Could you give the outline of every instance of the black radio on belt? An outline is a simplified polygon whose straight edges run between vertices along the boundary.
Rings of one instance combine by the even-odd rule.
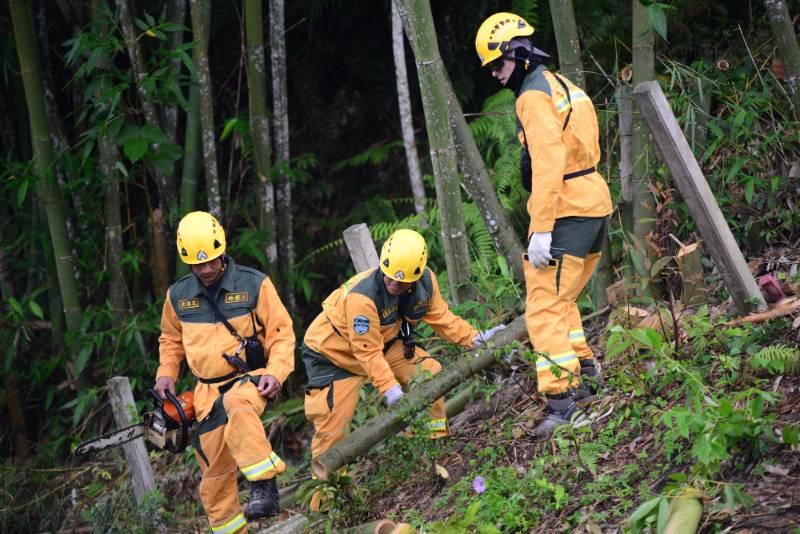
[[[403,343],[403,354],[406,359],[413,359],[415,352],[415,344],[413,340],[413,330],[411,324],[404,320],[401,323],[399,335]]]

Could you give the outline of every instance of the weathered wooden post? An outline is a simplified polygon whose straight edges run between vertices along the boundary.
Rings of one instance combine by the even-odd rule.
[[[143,438],[138,438],[123,445],[123,451],[130,469],[134,494],[137,502],[141,504],[147,493],[156,490],[153,473]],[[128,410],[128,406],[135,406],[130,384],[128,378],[124,376],[112,377],[107,382],[108,391],[115,422],[119,428],[131,425],[132,423]]]
[[[687,205],[707,248],[720,272],[737,307],[743,314],[755,308],[763,308],[765,304],[760,291],[731,232],[729,227],[672,111],[666,98],[657,81],[647,81],[637,85],[634,90],[634,98],[674,179],[676,186]]]
[[[344,239],[354,265],[356,272],[361,272],[378,266],[379,258],[376,248],[365,223],[360,223],[351,226],[344,230],[343,235]]]

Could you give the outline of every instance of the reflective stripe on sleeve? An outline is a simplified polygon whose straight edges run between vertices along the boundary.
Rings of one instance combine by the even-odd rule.
[[[245,526],[246,526],[246,521],[242,513],[240,513],[229,521],[222,525],[216,526],[217,527],[212,526],[211,529],[213,533],[222,533],[226,534],[235,532]]]
[[[282,461],[275,452],[272,452],[269,457],[255,464],[242,468],[241,470],[248,480],[252,481],[257,479],[265,473],[272,470],[277,470],[279,465]]]
[[[537,372],[540,372],[550,368],[555,364],[566,364],[574,362],[572,361],[578,362],[577,354],[573,351],[572,351],[562,353],[553,355],[548,358],[540,357],[537,361]]]

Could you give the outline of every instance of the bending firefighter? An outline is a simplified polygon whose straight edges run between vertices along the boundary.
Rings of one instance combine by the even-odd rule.
[[[204,212],[193,212],[181,219],[177,233],[177,248],[182,261],[191,266],[192,272],[169,287],[162,314],[160,344],[160,361],[155,388],[163,398],[165,389],[173,392],[183,358],[198,381],[194,393],[195,407],[199,424],[194,446],[202,474],[199,493],[213,533],[247,532],[246,520],[268,517],[278,512],[278,490],[275,477],[287,467],[273,450],[265,434],[260,417],[268,402],[276,397],[288,375],[293,371],[295,340],[291,319],[269,278],[259,271],[238,265],[225,253],[226,243],[224,230],[213,216]],[[250,500],[243,513],[240,505],[237,480],[239,470],[251,484]]]
[[[488,66],[498,81],[515,92],[518,136],[523,146],[521,166],[523,184],[531,193],[526,206],[530,216],[529,241],[525,269],[527,293],[526,318],[529,335],[539,356],[537,362],[538,389],[548,398],[549,415],[536,430],[536,435],[547,436],[557,426],[568,422],[577,409],[576,402],[589,400],[591,387],[581,385],[581,377],[599,377],[592,351],[587,344],[576,301],[598,263],[612,205],[607,184],[597,170],[600,154],[597,118],[592,102],[585,92],[561,75],[548,71],[542,63],[549,56],[533,46],[530,37],[535,31],[524,19],[512,13],[498,13],[485,20],[478,30],[475,44],[482,66]]]
[[[404,229],[393,233],[384,244],[380,258],[380,267],[357,274],[332,293],[322,304],[323,310],[309,326],[304,339],[303,360],[308,376],[305,400],[305,415],[314,425],[316,431],[312,439],[312,457],[317,457],[343,439],[356,407],[362,385],[368,378],[390,406],[403,397],[403,387],[422,369],[436,375],[442,366],[422,348],[413,342],[413,329],[421,320],[430,325],[437,334],[447,341],[471,349],[479,345],[505,326],[501,325],[479,333],[466,321],[452,313],[442,296],[435,275],[426,267],[427,250],[424,238],[415,231]],[[430,439],[449,435],[443,399],[438,399],[431,407],[427,424]],[[311,503],[312,510],[319,510],[319,497],[314,496]]]

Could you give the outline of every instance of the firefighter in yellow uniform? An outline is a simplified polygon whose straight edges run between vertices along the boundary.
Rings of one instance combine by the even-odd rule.
[[[556,426],[567,423],[577,409],[576,403],[592,395],[589,386],[581,384],[581,375],[599,378],[592,351],[587,344],[576,302],[598,263],[612,205],[606,181],[597,170],[600,154],[597,118],[592,102],[585,92],[561,75],[548,71],[542,63],[549,56],[533,46],[530,37],[535,31],[523,18],[511,13],[497,13],[486,19],[478,30],[475,44],[482,66],[489,66],[495,79],[516,93],[516,113],[519,139],[523,146],[521,169],[523,182],[531,193],[526,206],[530,216],[529,239],[525,275],[527,291],[526,318],[529,335],[539,355],[536,366],[539,391],[548,397],[549,415],[536,430],[538,436],[548,436]]]
[[[246,519],[258,519],[278,513],[278,491],[275,476],[285,471],[286,465],[273,450],[265,434],[260,417],[268,401],[274,399],[294,367],[295,338],[291,319],[269,278],[259,271],[238,265],[225,253],[226,243],[224,230],[213,216],[204,212],[193,212],[181,219],[177,233],[177,248],[181,260],[191,266],[192,272],[169,287],[162,314],[160,342],[160,361],[155,388],[163,399],[165,390],[172,392],[183,359],[198,381],[194,394],[195,411],[199,424],[194,448],[202,472],[199,493],[213,533],[247,532]],[[239,500],[237,478],[239,470],[251,484],[250,500],[243,513]]]
[[[479,332],[463,319],[452,313],[440,292],[436,276],[426,267],[427,250],[424,238],[414,230],[402,229],[393,233],[384,244],[380,258],[380,268],[367,270],[352,277],[323,301],[323,310],[308,328],[305,337],[302,357],[308,377],[305,399],[305,416],[316,426],[312,441],[312,457],[316,457],[343,439],[355,411],[360,389],[367,379],[376,387],[390,406],[403,397],[403,388],[421,369],[436,375],[442,366],[421,347],[413,343],[413,327],[421,321],[430,325],[437,334],[449,342],[471,349],[485,342],[505,325]],[[449,435],[443,399],[437,399],[430,408],[427,430],[433,439]],[[320,503],[312,499],[312,509],[316,509]]]

